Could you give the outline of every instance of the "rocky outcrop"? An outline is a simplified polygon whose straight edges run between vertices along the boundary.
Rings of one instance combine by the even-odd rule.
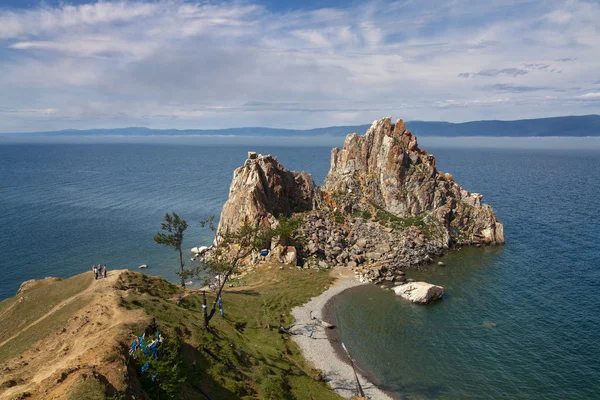
[[[342,149],[332,149],[330,170],[323,186],[323,191],[331,193],[337,208],[348,214],[382,212],[389,213],[388,220],[396,220],[398,224],[416,222],[430,227],[446,247],[453,244],[504,243],[503,227],[496,217],[491,207],[481,203],[482,196],[465,190],[453,180],[452,175],[439,172],[435,165],[435,157],[419,148],[416,137],[408,130],[401,119],[392,125],[391,118],[385,118],[374,122],[365,135],[361,136],[355,133],[348,135]]]
[[[275,157],[269,155],[265,156],[250,152],[247,159],[242,167],[237,168],[234,172],[228,199],[223,207],[217,231],[217,244],[227,232],[236,232],[244,221],[254,226],[276,227],[277,222],[275,217],[280,215],[289,216],[294,213],[309,211],[319,207],[320,201],[320,189],[314,182],[310,174],[290,171],[281,166]]]
[[[435,165],[435,157],[419,148],[416,137],[407,130],[401,119],[393,125],[388,117],[374,122],[365,135],[351,134],[347,136],[343,149],[332,149],[330,170],[322,189],[316,186],[309,174],[289,171],[282,167],[274,157],[250,153],[243,166],[235,170],[228,199],[223,208],[217,233],[217,244],[227,232],[236,231],[244,221],[252,225],[275,228],[278,224],[277,215],[298,216],[302,219],[295,250],[287,243],[275,240],[271,243],[269,256],[265,258],[255,252],[250,259],[257,263],[262,260],[289,263],[296,262],[306,268],[328,268],[338,265],[346,265],[354,268],[359,281],[405,282],[404,269],[432,262],[449,249],[464,245],[500,244],[504,242],[503,227],[490,207],[482,203],[480,194],[468,192],[455,182],[452,176],[438,171]]]
[[[440,286],[434,285],[424,282],[410,282],[399,285],[393,288],[394,292],[399,296],[414,303],[423,304],[428,304],[442,298],[444,292],[444,288]]]

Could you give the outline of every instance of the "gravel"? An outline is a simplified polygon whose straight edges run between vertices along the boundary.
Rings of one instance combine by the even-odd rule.
[[[363,284],[355,280],[352,270],[341,268],[333,273],[337,278],[334,284],[319,296],[313,298],[307,303],[292,310],[292,314],[296,320],[293,331],[296,335],[291,336],[298,345],[302,351],[303,355],[314,367],[324,372],[325,379],[338,394],[347,399],[351,399],[356,393],[352,368],[347,360],[341,359],[328,339],[324,328],[321,323],[323,316],[323,310],[327,302],[334,296],[345,290]],[[359,379],[366,396],[373,400],[392,400],[389,396],[372,384],[363,376],[359,373]]]

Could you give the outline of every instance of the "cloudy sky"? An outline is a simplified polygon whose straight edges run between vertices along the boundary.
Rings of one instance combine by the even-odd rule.
[[[482,119],[510,119],[600,113],[600,1],[508,0],[489,2],[477,0],[380,1],[357,2],[320,0],[213,2],[171,0],[75,2],[63,1],[1,0],[0,5],[0,132],[13,132],[81,128],[144,126],[155,128],[213,128],[260,126],[300,128],[367,123],[382,116],[408,119],[462,121]]]

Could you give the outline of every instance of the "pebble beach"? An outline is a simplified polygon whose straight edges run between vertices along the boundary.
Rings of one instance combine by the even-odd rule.
[[[332,286],[302,306],[296,307],[291,311],[296,321],[293,330],[294,334],[292,338],[302,350],[303,355],[314,367],[322,371],[328,384],[342,397],[349,399],[356,395],[356,388],[352,368],[348,360],[340,357],[327,335],[327,329],[321,322],[328,323],[325,313],[325,308],[330,299],[345,290],[364,284],[357,281],[352,271],[348,268],[336,268],[332,274],[336,279]],[[358,373],[359,380],[366,396],[373,400],[391,400],[392,398],[367,380],[364,376]]]

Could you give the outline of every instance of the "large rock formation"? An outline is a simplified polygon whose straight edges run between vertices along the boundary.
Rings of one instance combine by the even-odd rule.
[[[392,125],[390,117],[375,121],[365,135],[349,134],[342,149],[332,149],[330,170],[322,189],[316,186],[309,174],[288,171],[279,164],[275,158],[251,153],[243,166],[235,170],[228,199],[223,208],[217,234],[217,242],[228,232],[235,231],[245,221],[255,226],[276,227],[278,215],[300,215],[303,221],[299,231],[302,237],[302,246],[296,249],[297,262],[306,267],[324,268],[342,264],[355,268],[360,280],[384,281],[404,281],[402,269],[431,262],[434,257],[455,246],[467,245],[499,244],[504,242],[503,227],[490,206],[481,203],[482,196],[465,190],[454,181],[451,175],[439,172],[435,166],[435,158],[418,147],[417,140],[406,128],[401,119]],[[283,247],[270,258],[281,259],[287,253],[291,262],[294,252]],[[256,254],[252,259],[257,263],[260,258]]]
[[[223,207],[217,231],[217,244],[226,233],[237,231],[244,221],[254,226],[274,227],[277,223],[276,216],[282,215],[289,216],[293,213],[309,211],[319,207],[320,201],[320,189],[314,182],[311,175],[304,172],[300,173],[287,170],[273,157],[269,155],[265,156],[250,152],[246,161],[242,167],[237,168],[234,172],[228,199]]]
[[[332,149],[330,170],[322,189],[332,193],[345,212],[350,214],[366,210],[370,212],[382,210],[396,216],[387,219],[410,223],[415,217],[424,225],[429,225],[446,244],[504,243],[503,227],[496,217],[491,207],[481,203],[482,195],[467,192],[453,180],[451,175],[439,172],[435,166],[435,158],[418,147],[417,138],[408,130],[401,119],[392,125],[390,117],[376,121],[363,137],[355,133],[348,135],[342,149]]]

